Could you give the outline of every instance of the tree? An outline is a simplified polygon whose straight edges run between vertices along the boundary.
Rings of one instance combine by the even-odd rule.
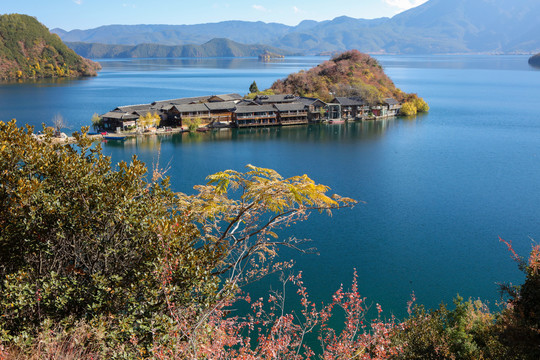
[[[93,126],[94,130],[97,130],[101,128],[103,124],[103,119],[96,113],[94,113],[91,119],[92,123],[92,128]]]
[[[66,127],[67,126],[64,118],[60,113],[56,113],[58,114],[55,114],[52,120],[54,129],[56,133],[56,135],[59,135],[62,129]]]
[[[250,93],[258,93],[259,91],[258,87],[255,81],[252,81],[254,82],[250,85],[249,89]]]
[[[500,239],[500,241],[505,243],[510,251],[513,259],[517,262],[521,271],[525,273],[525,281],[523,285],[519,287],[515,286],[503,285],[501,289],[505,294],[509,295],[508,305],[499,318],[498,325],[500,333],[500,339],[507,346],[508,352],[505,358],[532,359],[540,359],[540,245],[534,244],[527,260],[523,258],[516,253],[512,247],[511,242]]]
[[[194,118],[187,118],[182,120],[183,125],[186,125],[189,131],[192,132],[196,131],[199,127],[202,122],[203,121],[199,118],[198,117]]]
[[[417,109],[413,102],[407,102],[403,104],[400,110],[400,114],[406,116],[412,116],[417,114]]]
[[[13,341],[34,336],[48,320],[70,327],[81,321],[106,327],[107,342],[128,343],[134,337],[143,349],[166,334],[176,319],[171,307],[192,315],[190,322],[203,324],[207,313],[218,303],[235,295],[239,286],[274,271],[273,261],[281,245],[304,250],[297,239],[278,239],[277,229],[306,218],[311,211],[326,211],[355,203],[350,199],[327,195],[328,187],[317,184],[305,175],[285,179],[274,171],[248,165],[246,173],[229,170],[209,176],[207,185],[196,186],[196,195],[177,194],[169,188],[169,179],[157,170],[148,175],[146,166],[134,156],[129,164],[122,162],[113,167],[109,158],[102,154],[100,145],[94,146],[86,135],[87,128],[74,135],[76,142],[71,146],[55,144],[49,129],[41,140],[34,138],[32,127],[18,128],[14,120],[7,123],[0,122],[0,276],[0,341]]]

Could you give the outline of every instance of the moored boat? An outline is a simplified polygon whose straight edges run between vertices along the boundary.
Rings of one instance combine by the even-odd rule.
[[[333,124],[341,124],[345,123],[345,120],[343,119],[331,119],[333,120],[328,120],[328,123]]]
[[[127,137],[125,136],[119,136],[110,135],[102,137],[106,140],[108,140],[125,141]]]

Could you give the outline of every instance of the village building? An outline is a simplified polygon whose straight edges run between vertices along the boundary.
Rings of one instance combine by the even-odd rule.
[[[104,129],[110,131],[126,130],[140,127],[139,119],[148,117],[148,113],[155,115],[160,119],[155,121],[155,125],[178,127],[183,125],[187,122],[197,119],[201,125],[210,125],[218,127],[231,126],[241,127],[304,124],[326,120],[358,120],[394,116],[398,115],[401,105],[398,101],[392,98],[385,98],[381,103],[370,107],[361,97],[335,97],[331,103],[326,103],[317,98],[299,97],[290,94],[276,95],[258,95],[253,100],[243,99],[241,95],[233,93],[228,94],[182,98],[158,101],[147,104],[120,106],[111,111],[101,115]]]
[[[209,102],[204,104],[210,112],[210,123],[215,124],[219,123],[222,124],[224,123],[228,125],[233,121],[233,115],[237,105],[235,101],[224,101],[220,102]]]
[[[341,118],[345,120],[360,120],[368,117],[370,112],[371,108],[361,97],[337,97],[332,100],[332,103],[339,104],[341,108]]]
[[[277,117],[276,110],[273,105],[249,105],[245,106],[237,106],[233,117],[234,125],[238,127],[247,127],[268,126],[272,126],[279,125]]]
[[[301,97],[297,97],[297,101],[302,103],[305,107],[307,114],[309,122],[319,122],[327,119],[328,113],[328,104],[327,104],[319,99],[315,98]]]
[[[306,108],[304,104],[300,102],[292,102],[290,103],[279,103],[273,105],[277,111],[278,117],[278,122],[282,125],[308,124],[308,114]]]
[[[181,125],[187,121],[191,121],[196,119],[200,120],[201,124],[209,124],[211,121],[211,113],[206,104],[202,103],[195,104],[191,104],[173,105],[169,112],[169,116],[173,116],[179,119]]]
[[[385,106],[387,107],[386,111],[386,115],[389,116],[396,116],[398,115],[401,108],[401,104],[396,100],[392,98],[385,98],[384,101]]]
[[[139,117],[139,116],[129,112],[117,111],[111,111],[101,115],[103,129],[109,131],[126,130],[132,127],[136,127],[136,121]]]

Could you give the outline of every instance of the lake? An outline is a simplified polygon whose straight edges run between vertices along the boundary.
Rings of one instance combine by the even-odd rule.
[[[350,285],[354,269],[358,271],[360,292],[371,302],[381,303],[386,314],[404,316],[407,302],[413,290],[419,302],[435,308],[441,301],[448,303],[457,295],[488,300],[493,306],[499,298],[497,282],[519,283],[524,279],[499,237],[512,241],[519,254],[527,255],[533,238],[540,242],[540,187],[537,182],[540,178],[540,72],[528,66],[526,56],[377,56],[387,73],[403,91],[419,93],[431,106],[429,114],[411,119],[398,119],[337,125],[317,125],[264,129],[246,129],[135,139],[120,143],[107,142],[103,150],[116,161],[127,160],[135,153],[149,164],[157,160],[157,147],[161,149],[160,164],[169,166],[174,190],[191,193],[193,185],[203,183],[207,175],[225,169],[241,170],[247,164],[273,168],[286,177],[306,173],[316,181],[330,186],[333,192],[366,202],[351,209],[336,211],[331,219],[317,214],[292,229],[297,238],[311,238],[321,255],[303,255],[290,251],[282,251],[282,259],[294,258],[313,299],[326,302],[341,284]],[[103,69],[97,78],[0,84],[0,120],[16,117],[20,125],[49,123],[56,113],[62,114],[73,130],[88,124],[93,113],[103,113],[118,106],[181,97],[237,92],[244,95],[254,79],[262,90],[289,73],[310,68],[326,59],[319,57],[299,57],[264,64],[254,59],[146,59],[101,61]],[[266,284],[252,289],[257,296],[266,291]]]

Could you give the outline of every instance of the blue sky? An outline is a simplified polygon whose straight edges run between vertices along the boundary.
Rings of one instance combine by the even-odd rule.
[[[114,24],[192,24],[230,20],[239,20],[273,22],[295,25],[304,19],[327,20],[344,15],[356,18],[390,17],[400,12],[423,3],[428,0],[347,0],[343,1],[313,0],[220,0],[69,0],[0,0],[0,13],[21,13],[34,16],[49,28],[62,28],[66,30],[92,28],[103,25]]]

